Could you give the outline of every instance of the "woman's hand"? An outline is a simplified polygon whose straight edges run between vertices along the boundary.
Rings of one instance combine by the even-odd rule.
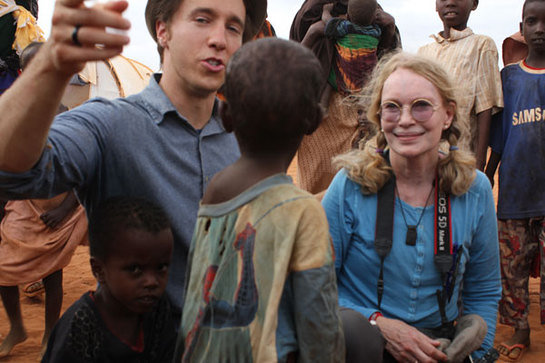
[[[399,320],[380,317],[376,321],[377,325],[386,341],[386,348],[391,355],[399,362],[413,363],[417,362],[424,363],[429,363],[442,362],[447,360],[447,356],[437,348],[441,343],[430,338],[419,331],[415,328]]]

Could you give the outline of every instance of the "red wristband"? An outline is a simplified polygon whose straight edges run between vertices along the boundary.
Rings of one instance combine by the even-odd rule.
[[[376,312],[371,315],[370,314],[369,321],[371,322],[375,322],[378,317],[382,317],[384,315],[380,312],[378,311]]]

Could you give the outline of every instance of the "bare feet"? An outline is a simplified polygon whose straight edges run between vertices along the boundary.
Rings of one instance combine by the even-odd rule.
[[[525,350],[530,344],[530,329],[520,329],[515,331],[512,337],[508,340],[500,344],[497,349],[502,359],[512,362],[520,361]]]
[[[12,329],[3,341],[0,346],[0,358],[3,358],[9,355],[14,346],[25,341],[27,339],[27,335],[25,330],[14,330]]]

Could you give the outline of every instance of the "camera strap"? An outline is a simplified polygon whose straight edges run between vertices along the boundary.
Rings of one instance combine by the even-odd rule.
[[[434,255],[434,261],[437,269],[440,273],[441,279],[442,290],[438,289],[436,293],[443,325],[447,323],[445,308],[447,300],[450,300],[454,286],[459,263],[462,250],[456,252],[457,258],[453,262],[452,225],[451,221],[450,198],[446,193],[439,191],[436,184],[435,201],[435,223],[434,244],[435,248]],[[380,310],[384,289],[384,278],[383,274],[384,260],[390,252],[393,244],[393,234],[395,203],[395,176],[392,174],[389,180],[377,194],[377,210],[374,248],[380,258],[380,271],[377,283],[377,305]]]

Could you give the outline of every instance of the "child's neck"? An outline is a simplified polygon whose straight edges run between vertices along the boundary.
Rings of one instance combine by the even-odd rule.
[[[117,301],[112,301],[113,297],[105,295],[100,288],[94,293],[94,300],[101,315],[108,329],[119,339],[132,346],[136,346],[140,335],[141,329],[142,315],[134,313],[121,306]]]
[[[533,68],[544,69],[545,67],[545,54],[540,53],[530,50],[528,55],[526,59],[525,60],[526,65]]]
[[[224,169],[215,176],[210,183],[202,199],[202,204],[218,204],[232,199],[261,181],[280,172],[285,174],[294,155],[287,155],[283,157],[278,155],[266,156],[249,156],[244,154],[233,164]]]

